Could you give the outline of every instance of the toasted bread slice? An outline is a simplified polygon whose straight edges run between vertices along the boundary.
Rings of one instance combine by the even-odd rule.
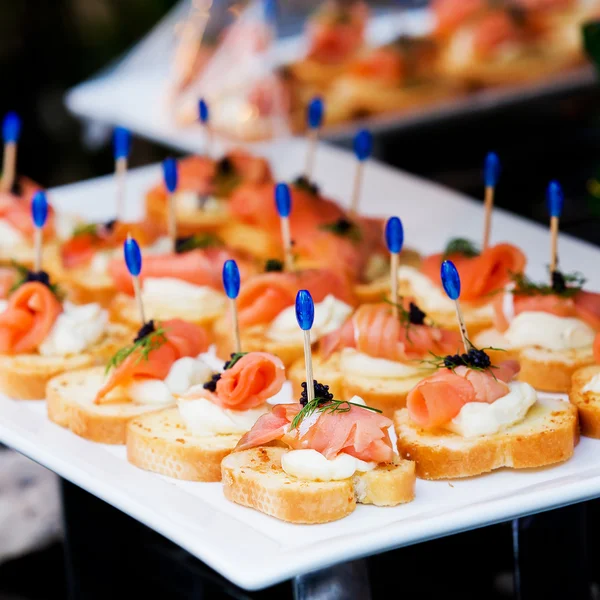
[[[47,385],[47,408],[49,418],[59,425],[70,428],[73,433],[92,441],[109,444],[125,444],[128,422],[139,415],[164,409],[164,405],[144,405],[130,402],[124,391],[117,389],[110,394],[110,403],[95,404],[94,399],[104,380],[105,370],[102,366],[65,373],[52,379]]]
[[[526,382],[539,390],[549,392],[568,393],[571,388],[572,376],[578,370],[586,366],[594,364],[593,349],[589,347],[562,351],[554,351],[543,349],[538,347],[510,348],[503,352],[493,350],[488,352],[493,363],[512,358],[518,360],[521,368],[517,376],[518,380]],[[481,347],[492,346],[496,348],[506,347],[506,342],[503,337],[498,331],[491,329],[486,329],[473,338],[475,345]]]
[[[279,234],[267,231],[258,227],[233,220],[230,220],[227,224],[218,230],[218,236],[229,249],[243,253],[263,261],[273,258],[279,259],[283,258]]]
[[[569,398],[571,403],[577,407],[581,432],[585,436],[600,439],[600,395],[592,391],[583,391],[583,389],[590,380],[596,375],[600,374],[600,366],[596,365],[591,365],[580,369],[575,372],[572,377],[572,384]]]
[[[381,466],[367,473],[356,473],[351,479],[323,482],[301,480],[286,474],[281,467],[281,456],[289,450],[273,446],[256,448],[230,454],[221,463],[225,497],[232,501],[288,522],[311,524],[324,523],[340,519],[354,511],[357,503],[391,506],[409,502],[414,499],[415,467],[412,461],[399,460],[394,464]]]
[[[540,467],[566,461],[571,457],[579,438],[577,411],[573,405],[557,399],[540,399],[530,410],[523,421],[496,434],[470,438],[465,438],[457,434],[443,430],[427,431],[414,424],[410,419],[407,408],[397,411],[393,419],[398,439],[398,450],[401,456],[416,462],[416,475],[423,479],[450,479],[474,476],[504,467],[519,469]]]
[[[140,416],[130,421],[127,428],[127,454],[129,462],[140,468],[181,480],[207,482],[216,482],[221,480],[221,460],[232,452],[242,435],[222,435],[207,437],[195,436],[187,429],[178,409],[174,407],[157,412]]]
[[[179,318],[206,328],[210,330],[213,324],[225,311],[225,299],[222,308],[207,311],[205,307],[201,306],[190,308],[184,310],[179,307],[166,304],[145,303],[145,311],[147,319],[158,319],[165,320]],[[109,307],[111,319],[115,321],[126,325],[132,328],[139,328],[140,319],[139,314],[139,310],[133,297],[123,293],[117,293],[114,297]]]
[[[99,342],[82,354],[65,356],[44,356],[37,353],[10,355],[0,355],[0,391],[14,399],[32,400],[45,398],[46,386],[50,379],[61,373],[105,363],[114,355],[117,350],[130,341],[131,330],[124,325],[111,323],[108,327],[105,334]]]

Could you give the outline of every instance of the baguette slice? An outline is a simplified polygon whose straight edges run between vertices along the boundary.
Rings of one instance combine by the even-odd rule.
[[[204,482],[216,482],[221,480],[221,460],[232,452],[242,435],[221,435],[209,437],[196,436],[189,432],[177,408],[173,407],[161,411],[139,416],[129,422],[127,429],[127,455],[129,462],[142,469],[182,480]]]
[[[411,422],[407,409],[398,410],[393,418],[398,441],[398,450],[401,456],[416,462],[416,475],[423,479],[451,479],[477,475],[504,467],[511,467],[517,469],[541,467],[565,461],[570,458],[579,439],[577,412],[574,406],[557,399],[540,399],[530,410],[522,422],[494,435],[468,438],[442,430],[432,432],[423,429]]]
[[[106,363],[117,350],[129,341],[132,331],[124,325],[112,323],[108,325],[105,336],[93,347],[81,354],[65,356],[44,356],[36,353],[9,355],[0,355],[0,391],[14,399],[33,400],[45,398],[47,384],[55,376],[62,373]]]
[[[142,405],[129,401],[124,391],[117,389],[110,393],[111,403],[95,404],[94,399],[104,380],[105,370],[102,366],[64,373],[49,381],[47,388],[47,409],[50,420],[64,427],[70,428],[73,433],[92,441],[109,444],[125,444],[128,422],[139,415],[164,409],[164,405]]]
[[[301,480],[286,474],[281,467],[281,456],[289,450],[281,447],[268,446],[228,454],[221,463],[225,497],[234,502],[252,508],[279,519],[293,523],[313,524],[330,522],[345,517],[354,511],[357,502],[382,506],[393,506],[412,501],[414,497],[415,475],[415,466],[413,462],[398,459],[395,464],[378,467],[367,473],[357,473],[351,478],[338,481],[321,482]]]
[[[600,374],[600,366],[596,365],[591,365],[578,370],[573,374],[571,391],[569,398],[571,403],[577,407],[581,431],[582,435],[593,438],[600,439],[600,394],[590,391],[583,392],[583,387],[596,375]]]

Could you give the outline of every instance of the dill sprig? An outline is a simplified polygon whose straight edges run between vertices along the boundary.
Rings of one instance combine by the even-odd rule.
[[[232,368],[239,360],[245,356],[249,352],[240,352],[238,353],[232,353],[230,356],[230,360],[226,362],[225,363],[223,367],[224,370],[228,370]]]
[[[61,302],[64,300],[65,294],[58,284],[52,283],[48,274],[46,271],[41,271],[37,272],[31,271],[23,265],[13,260],[11,261],[12,267],[18,272],[18,278],[9,290],[9,295],[26,283],[35,281],[47,286],[50,290],[57,298]]]
[[[139,351],[137,362],[144,360],[149,360],[149,356],[151,352],[161,347],[167,340],[164,328],[159,328],[149,332],[149,333],[138,339],[128,346],[122,348],[113,355],[106,367],[106,374],[113,368],[119,367],[128,357]]]
[[[319,226],[319,229],[330,232],[339,237],[347,238],[356,243],[360,242],[362,238],[362,233],[359,227],[351,221],[342,217],[331,223],[324,224]]]
[[[72,233],[72,237],[76,237],[86,235],[97,236],[97,230],[98,226],[94,223],[84,224],[76,225]]]
[[[197,249],[203,249],[211,247],[219,247],[224,243],[216,235],[208,233],[202,234],[195,234],[188,236],[177,238],[175,245],[175,252],[179,254],[185,253]]]
[[[463,238],[452,238],[447,244],[443,254],[444,258],[456,254],[471,258],[478,256],[480,252],[476,245],[470,240]]]
[[[453,371],[460,366],[464,366],[477,371],[484,371],[489,370],[493,374],[493,369],[497,366],[492,364],[489,356],[485,351],[503,351],[505,350],[493,347],[487,347],[479,349],[473,346],[467,353],[451,355],[440,356],[430,351],[429,353],[433,358],[420,361],[432,368],[437,369],[445,368]]]
[[[539,295],[543,296],[554,295],[565,298],[571,298],[581,291],[584,285],[586,280],[581,273],[575,272],[566,274],[555,270],[552,274],[552,285],[534,282],[522,273],[511,273],[510,276],[515,286],[510,290],[514,295],[531,296]]]
[[[284,271],[284,262],[278,259],[274,258],[269,258],[265,263],[265,269],[264,267],[265,272],[280,272]]]
[[[382,413],[382,411],[376,408],[348,401],[333,400],[316,397],[312,401],[307,403],[299,413],[294,418],[291,424],[291,430],[296,429],[304,419],[315,413],[317,411],[321,413],[345,413],[350,411],[352,406],[372,411],[373,412]]]

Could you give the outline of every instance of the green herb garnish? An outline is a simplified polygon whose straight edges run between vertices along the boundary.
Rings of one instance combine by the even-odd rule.
[[[230,356],[230,360],[225,363],[223,367],[224,370],[228,370],[232,368],[241,358],[245,356],[249,352],[241,352],[237,353],[232,353]]]
[[[165,329],[160,328],[151,331],[146,335],[135,340],[132,344],[121,349],[115,353],[106,366],[106,374],[113,368],[118,368],[129,356],[139,351],[137,362],[144,360],[148,361],[150,352],[159,348],[168,341],[165,334]]]
[[[87,224],[76,225],[72,233],[72,237],[76,237],[85,235],[89,235],[95,237],[97,236],[97,232],[98,226],[94,223]]]
[[[345,237],[354,242],[360,242],[362,238],[362,234],[360,228],[354,223],[344,218],[341,218],[334,222],[325,224],[319,226],[319,229],[330,232],[340,237]]]
[[[291,424],[291,430],[296,429],[304,419],[317,411],[321,413],[342,413],[349,412],[352,406],[372,411],[373,412],[382,413],[382,411],[376,408],[348,401],[333,400],[315,397],[312,401],[307,403],[299,413],[294,418]]]
[[[538,284],[532,281],[524,273],[511,273],[511,278],[514,283],[514,287],[510,291],[515,295],[531,296],[540,295],[544,296],[551,295],[556,295],[563,298],[571,298],[581,291],[586,280],[581,273],[577,272],[566,274],[556,271],[552,275],[552,285],[546,284]]]
[[[213,193],[216,197],[221,198],[228,197],[234,190],[238,186],[242,183],[242,178],[235,168],[232,162],[228,157],[225,157],[216,164],[216,171],[212,181],[213,187]]]
[[[203,249],[211,247],[219,247],[223,244],[222,240],[213,234],[207,233],[202,234],[196,234],[184,237],[178,238],[175,243],[175,252],[179,254],[188,252],[197,249]]]
[[[271,258],[266,261],[265,266],[265,272],[283,272],[284,268],[284,262],[278,259]]]
[[[453,238],[448,243],[443,254],[444,258],[454,254],[459,254],[469,258],[479,256],[480,252],[473,242],[464,238]]]

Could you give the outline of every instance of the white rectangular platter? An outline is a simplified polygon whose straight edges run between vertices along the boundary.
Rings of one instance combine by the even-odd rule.
[[[316,526],[291,525],[231,503],[224,498],[219,484],[180,482],[139,470],[126,462],[124,449],[90,443],[51,423],[46,417],[44,403],[15,401],[0,396],[0,440],[127,513],[188,550],[237,585],[249,589],[259,589],[303,573],[343,561],[600,496],[600,442],[583,438],[571,460],[558,467],[517,472],[506,469],[488,475],[450,483],[417,481],[415,502],[394,508],[360,507],[349,517],[333,523]],[[404,221],[407,244],[427,253],[439,249],[449,236],[459,234],[478,239],[481,231],[482,215],[481,206],[460,195],[371,161],[366,168],[364,210],[379,215],[398,214]],[[494,216],[493,239],[514,241],[529,255],[531,276],[544,276],[549,240],[545,229],[499,210]],[[114,187],[110,178],[102,178],[51,190],[51,200],[62,209],[84,213],[91,218],[111,217]],[[319,150],[316,176],[326,192],[337,198],[349,199],[354,161],[350,154],[322,145]],[[590,277],[590,289],[600,289],[599,249],[565,236],[560,241],[561,264],[567,270],[580,269]],[[292,142],[274,149],[275,170],[280,179],[296,175],[306,147],[301,142]],[[154,166],[131,172],[128,182],[128,198],[131,215],[139,213],[143,193],[160,175],[160,167]]]

